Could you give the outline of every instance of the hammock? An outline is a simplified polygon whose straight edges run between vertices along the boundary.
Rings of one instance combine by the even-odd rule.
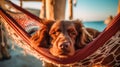
[[[0,12],[0,18],[3,23],[4,23],[9,35],[10,35],[19,46],[23,48],[31,54],[43,61],[54,64],[57,66],[83,66],[87,67],[88,66],[99,65],[116,66],[114,67],[120,66],[120,14],[117,15],[113,20],[104,30],[95,40],[89,43],[86,47],[82,49],[78,49],[75,54],[74,56],[62,59],[55,57],[50,54],[48,49],[47,48],[37,47],[33,47],[31,46],[31,42],[30,37],[31,37],[30,33],[33,29],[35,31],[41,29],[45,27],[44,23],[43,23],[45,20],[39,18],[32,14],[20,7],[16,5],[9,1],[6,2],[5,1],[3,5],[1,5]]]

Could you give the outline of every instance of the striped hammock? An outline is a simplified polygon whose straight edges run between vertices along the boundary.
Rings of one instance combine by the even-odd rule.
[[[31,42],[30,37],[31,37],[30,33],[31,33],[40,29],[41,29],[45,26],[43,22],[46,20],[41,19],[25,10],[22,8],[16,5],[9,1],[6,1],[1,5],[0,10],[0,19],[5,26],[8,32],[9,36],[11,36],[16,43],[26,51],[30,54],[35,56],[37,58],[43,61],[53,64],[57,66],[71,66],[76,67],[74,66],[85,67],[90,67],[95,65],[110,66],[119,67],[120,65],[120,14],[118,14],[104,30],[95,40],[91,42],[84,48],[79,50],[79,48],[76,52],[74,56],[68,58],[60,59],[51,55],[49,52],[50,51],[46,48],[38,47],[33,47],[31,46]]]

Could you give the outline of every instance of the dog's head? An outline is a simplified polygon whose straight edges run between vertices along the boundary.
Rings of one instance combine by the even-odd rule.
[[[32,40],[35,40],[35,46],[36,44],[41,47],[45,47],[48,48],[49,46],[50,52],[51,54],[60,58],[66,58],[70,56],[74,55],[76,49],[78,49],[83,48],[86,44],[87,43],[89,42],[91,37],[86,33],[83,25],[80,21],[54,21],[50,22],[47,22],[45,23],[47,27],[48,28],[44,28],[36,33],[36,34],[32,36]]]

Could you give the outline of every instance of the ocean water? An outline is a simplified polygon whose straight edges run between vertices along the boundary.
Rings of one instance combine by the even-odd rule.
[[[89,22],[83,22],[84,26],[87,27],[96,29],[102,32],[105,28],[106,26],[106,24],[104,24],[104,21],[91,21]]]

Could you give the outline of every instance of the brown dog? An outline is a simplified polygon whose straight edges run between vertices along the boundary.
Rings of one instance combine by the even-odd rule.
[[[33,40],[34,46],[38,46],[48,48],[50,49],[50,53],[55,56],[61,58],[66,58],[70,56],[74,55],[75,51],[75,50],[83,48],[85,45],[92,41],[93,38],[97,37],[100,32],[97,31],[97,30],[89,28],[85,28],[81,22],[79,21],[47,21],[49,22],[45,22],[45,24],[47,27],[48,28],[44,28],[39,31],[36,31],[38,32],[34,34],[31,39]]]

